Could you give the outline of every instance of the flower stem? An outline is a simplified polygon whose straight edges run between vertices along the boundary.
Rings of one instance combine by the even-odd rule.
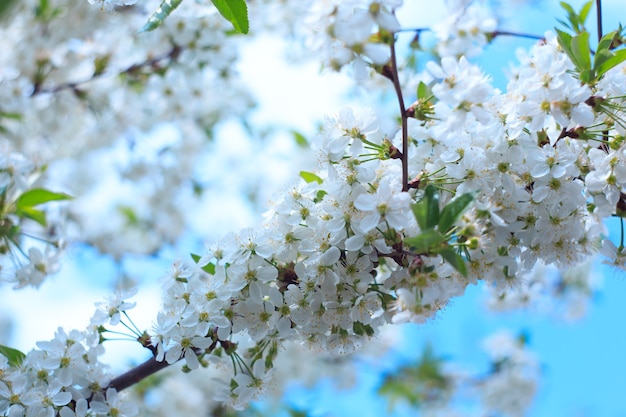
[[[620,231],[621,233],[619,242],[619,246],[618,250],[621,252],[624,248],[624,218],[620,216],[619,221]]]

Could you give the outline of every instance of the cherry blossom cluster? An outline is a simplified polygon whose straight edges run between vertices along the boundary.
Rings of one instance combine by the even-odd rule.
[[[99,358],[104,352],[102,328],[99,324],[108,323],[115,324],[120,322],[120,315],[135,305],[123,300],[132,293],[119,293],[105,303],[101,303],[88,329],[84,331],[75,330],[67,332],[60,327],[52,340],[37,342],[37,348],[24,355],[0,355],[0,413],[5,416],[82,417],[100,415],[132,416],[137,414],[137,407],[135,403],[128,400],[114,388],[108,386],[113,376],[109,366],[103,363]]]
[[[455,296],[462,295],[467,285],[482,280],[504,295],[508,289],[521,286],[538,262],[563,268],[577,265],[599,250],[603,236],[603,219],[617,211],[619,199],[608,200],[612,190],[622,191],[621,180],[604,173],[605,185],[588,189],[585,182],[607,168],[593,154],[622,154],[621,97],[605,86],[624,85],[623,65],[610,72],[595,86],[581,85],[571,63],[551,33],[546,33],[544,42],[533,47],[521,63],[504,93],[494,88],[480,69],[464,58],[444,57],[439,64],[431,63],[426,69],[436,81],[431,87],[432,98],[414,103],[415,110],[428,106],[428,118],[408,121],[409,150],[407,160],[412,187],[402,189],[400,152],[402,132],[392,139],[381,136],[373,113],[356,114],[349,109],[328,120],[316,141],[321,169],[275,201],[262,228],[248,229],[211,247],[195,266],[176,266],[166,284],[164,311],[160,313],[154,338],[160,358],[172,363],[183,357],[191,369],[218,350],[238,359],[234,375],[221,398],[237,408],[264,389],[275,354],[274,343],[283,339],[298,340],[336,354],[354,351],[376,333],[382,323],[425,322]],[[456,244],[467,260],[467,278],[439,255],[411,252],[410,237],[424,234],[412,213],[412,206],[423,199],[427,183],[445,190],[440,199],[441,208],[463,193],[475,195],[475,206],[457,222]],[[247,356],[234,353],[239,334],[246,334],[256,343]],[[617,113],[601,107],[607,101],[616,105]]]
[[[0,162],[0,241],[0,282],[12,283],[14,290],[28,286],[38,287],[47,276],[58,271],[60,258],[65,247],[63,232],[64,220],[64,211],[60,206],[41,209],[39,205],[48,201],[67,199],[65,195],[52,193],[40,188],[40,179],[44,168],[20,153],[14,151],[7,143],[2,150],[2,158]]]
[[[136,33],[146,21],[151,5],[123,0],[108,1],[53,2],[28,0],[11,6],[0,30],[3,53],[0,59],[0,140],[2,144],[48,168],[40,178],[51,190],[64,192],[75,197],[68,205],[64,235],[66,240],[85,242],[117,258],[129,253],[149,254],[178,239],[189,226],[184,208],[194,203],[194,196],[202,195],[204,184],[196,178],[207,152],[206,147],[218,122],[240,117],[253,105],[249,93],[241,86],[234,68],[240,37],[228,36],[228,23],[207,7],[186,1],[158,32]],[[166,141],[147,141],[146,136],[164,125],[173,126],[179,133]],[[111,187],[120,191],[109,201]]]
[[[389,48],[385,45],[387,36],[401,28],[392,11],[402,4],[402,0],[353,0],[347,1],[334,0],[323,2],[314,2],[307,16],[307,26],[311,31],[308,37],[308,42],[310,47],[319,51],[323,64],[335,70],[339,70],[347,64],[352,63],[356,78],[366,78],[368,64],[383,65],[389,60]]]
[[[533,405],[533,400],[538,387],[540,364],[533,352],[528,349],[526,334],[515,336],[507,331],[500,330],[483,340],[483,348],[489,359],[488,370],[480,370],[467,367],[438,356],[432,346],[426,346],[420,358],[415,362],[386,374],[379,393],[388,397],[391,403],[405,402],[418,407],[423,414],[431,416],[454,416],[473,415],[477,413],[489,415],[526,416]],[[395,392],[404,390],[411,393],[405,398]]]
[[[137,338],[162,365],[183,361],[188,369],[225,366],[231,371],[216,379],[215,400],[239,409],[268,390],[283,342],[296,341],[337,356],[355,351],[380,334],[383,324],[425,323],[470,285],[484,281],[500,300],[515,299],[516,290],[528,294],[530,278],[538,266],[551,265],[564,270],[580,264],[601,250],[613,264],[624,269],[623,241],[618,247],[606,239],[603,221],[610,216],[623,216],[626,203],[624,98],[626,66],[620,64],[592,83],[582,83],[576,68],[552,32],[523,56],[504,92],[494,87],[488,76],[466,56],[487,41],[493,22],[467,28],[473,38],[457,42],[440,27],[441,59],[429,62],[423,74],[399,75],[394,35],[400,28],[393,11],[401,1],[353,1],[314,3],[311,21],[323,22],[321,35],[312,38],[325,64],[337,70],[352,61],[358,77],[369,71],[392,82],[403,110],[396,135],[383,135],[375,112],[345,109],[327,119],[313,144],[318,154],[319,171],[301,173],[302,179],[274,199],[263,223],[207,245],[205,253],[193,256],[193,262],[176,262],[163,281],[163,305],[150,334],[139,332]],[[0,362],[0,412],[9,416],[61,413],[64,417],[100,414],[133,415],[133,407],[121,404],[115,386],[98,361],[103,327],[120,323],[120,314],[133,306],[122,293],[101,306],[88,333],[58,333],[55,340],[28,354],[20,366]],[[55,94],[44,94],[67,60],[98,51],[82,44],[43,57],[30,71],[19,69],[3,81],[22,88],[7,102],[26,119],[47,123],[51,116],[20,104],[29,94],[59,113],[84,101],[83,95],[103,98],[118,118],[190,117],[196,121],[207,116],[204,108],[187,103],[185,97],[200,96],[222,73],[201,72],[193,79],[143,55],[139,61],[151,64],[134,68],[124,65],[122,45],[101,70],[90,66],[86,74],[97,75],[89,88],[103,92],[112,86],[100,80],[99,72],[116,67],[121,76],[112,82],[135,88],[98,96],[92,90],[72,85]],[[512,383],[530,397],[535,392],[534,378],[523,370],[537,366],[512,345],[498,341],[493,346],[510,347],[493,358],[504,365],[488,382],[484,402],[503,413],[520,406],[502,393]],[[169,61],[215,62],[207,57],[222,39],[204,27],[207,23],[183,20],[169,29],[164,51]],[[99,126],[92,115],[85,120],[51,124],[51,134],[73,129],[75,138]],[[189,178],[184,170],[179,176],[148,188],[154,197]],[[415,79],[430,80],[419,84],[414,102],[405,110],[403,91],[414,90]],[[177,142],[190,155],[196,150],[193,137]],[[228,55],[212,56],[226,72],[232,61]],[[128,176],[144,179],[140,160]],[[40,153],[55,153],[56,141]],[[124,113],[130,102],[140,111]],[[469,202],[465,210],[455,209],[463,200]],[[451,212],[456,214],[445,221],[436,219]],[[80,138],[67,146],[78,149]],[[147,231],[154,225],[138,221]],[[211,46],[194,49],[202,41]],[[35,137],[43,132],[23,132]]]

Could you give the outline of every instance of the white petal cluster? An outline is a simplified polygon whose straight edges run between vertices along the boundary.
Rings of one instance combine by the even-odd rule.
[[[0,57],[0,120],[2,147],[8,142],[12,151],[20,153],[50,168],[42,175],[42,181],[53,182],[52,190],[60,189],[76,197],[69,205],[69,221],[65,229],[69,239],[83,241],[117,258],[129,253],[152,253],[177,240],[187,227],[186,209],[203,190],[204,183],[198,179],[206,157],[207,134],[212,135],[216,122],[240,116],[252,105],[250,94],[239,84],[234,64],[241,38],[227,35],[229,24],[212,8],[187,0],[164,23],[158,31],[137,35],[137,30],[148,20],[143,7],[128,0],[60,1],[43,8],[38,0],[27,0],[16,4],[0,29],[0,47],[4,52]],[[154,142],[146,136],[166,123],[176,132]],[[102,13],[96,9],[114,10],[114,14]]]
[[[148,341],[157,361],[172,364],[182,360],[190,370],[209,365],[232,365],[232,374],[216,379],[215,399],[238,409],[268,390],[279,349],[284,341],[300,342],[335,356],[354,352],[378,334],[385,323],[426,322],[471,284],[484,280],[502,300],[519,300],[514,291],[533,297],[533,287],[522,287],[537,265],[553,265],[563,270],[579,264],[600,250],[615,265],[623,268],[624,249],[604,240],[603,219],[623,214],[626,198],[624,99],[626,76],[623,65],[611,71],[593,86],[581,85],[570,62],[552,34],[524,55],[504,93],[491,86],[491,80],[464,56],[485,43],[495,23],[465,5],[458,16],[438,28],[440,61],[427,66],[434,101],[425,120],[409,119],[407,130],[388,138],[380,132],[375,114],[346,109],[327,119],[315,143],[321,168],[276,197],[263,223],[213,243],[192,263],[176,262],[163,281],[163,305]],[[65,175],[79,191],[92,186],[89,177],[102,174],[97,163],[117,151],[129,162],[119,171],[119,184],[133,206],[122,199],[114,203],[131,231],[115,234],[101,225],[87,240],[102,249],[137,247],[147,252],[176,239],[180,230],[180,196],[166,193],[190,182],[202,140],[200,129],[210,129],[217,119],[242,112],[248,105],[247,97],[229,85],[233,57],[226,34],[216,29],[222,20],[189,8],[189,15],[148,40],[150,53],[121,41],[103,40],[116,31],[89,31],[99,20],[79,6],[66,10],[77,24],[64,30],[27,13],[0,31],[8,39],[33,24],[50,37],[36,35],[36,54],[12,48],[0,60],[2,111],[18,113],[25,123],[4,123],[9,141],[22,137],[37,138],[17,145],[47,161],[79,160],[66,168]],[[100,326],[117,324],[134,304],[125,301],[131,294],[121,292],[99,306],[88,331],[67,334],[61,329],[51,342],[43,342],[17,367],[0,358],[0,414],[11,416],[43,416],[132,415],[137,411],[113,389],[106,389],[111,377],[97,359],[102,352]],[[401,1],[331,0],[314,3],[310,20],[320,29],[313,46],[323,51],[325,64],[337,69],[353,62],[358,76],[368,66],[383,66],[390,60],[389,36],[400,27],[393,13]],[[505,337],[490,345],[499,370],[484,382],[484,403],[497,412],[519,414],[536,389],[531,373],[536,371],[536,362]],[[440,211],[453,204],[455,196],[471,193],[475,203],[456,222],[445,244],[462,252],[468,274],[437,251],[412,252],[406,239],[424,236],[412,208],[425,198],[424,184],[438,186]],[[130,126],[148,130],[156,120],[181,122],[185,140],[173,140],[151,149],[127,136],[119,143],[119,135]],[[6,151],[0,176],[8,202],[15,202],[32,168],[16,154]],[[17,285],[38,284],[43,274],[55,269],[55,257],[32,247]],[[123,188],[125,178],[141,185],[141,194]],[[408,137],[406,156],[398,156],[405,133]],[[212,90],[233,95],[209,101]],[[95,1],[106,9],[126,3]],[[16,7],[37,9],[28,0]],[[402,178],[406,167],[411,187]],[[103,77],[108,70],[121,76]],[[75,216],[84,227],[90,221]],[[197,65],[192,72],[184,63]]]
[[[0,158],[0,214],[0,282],[12,283],[14,289],[29,287],[39,287],[48,276],[58,272],[66,238],[64,227],[64,212],[59,206],[41,210],[39,205],[26,207],[21,197],[27,193],[35,192],[42,188],[41,176],[45,169],[22,154],[14,151],[8,143],[3,143]]]
[[[387,36],[401,28],[393,11],[402,4],[401,0],[331,0],[313,3],[307,17],[307,26],[313,31],[309,36],[310,47],[315,50],[319,50],[323,58],[324,64],[333,69],[338,70],[348,64],[353,63],[355,75],[358,78],[365,78],[367,64],[383,65],[388,62],[390,55],[388,43],[383,39],[376,39],[383,31]]]
[[[112,376],[108,367],[98,360],[104,352],[96,327],[92,327],[84,332],[74,331],[67,333],[59,327],[54,339],[37,343],[38,348],[28,353],[19,366],[10,366],[6,358],[0,354],[0,414],[8,416],[22,416],[26,417],[43,416],[81,417],[115,415],[130,417],[136,414],[136,407],[134,403],[125,401],[123,396],[112,389],[103,392]]]
[[[538,262],[565,268],[581,263],[598,250],[602,236],[604,212],[615,212],[616,207],[590,210],[587,203],[606,194],[585,189],[585,176],[606,168],[592,160],[598,152],[609,153],[578,137],[589,123],[610,125],[605,116],[590,106],[591,89],[580,87],[552,36],[547,42],[534,48],[518,71],[527,75],[516,77],[503,93],[490,86],[490,80],[465,59],[445,58],[440,66],[429,66],[429,71],[439,80],[431,89],[438,100],[432,120],[410,126],[409,175],[428,182],[446,184],[450,191],[476,193],[476,206],[461,219],[459,226],[475,243],[467,248],[469,276],[465,278],[438,256],[406,255],[402,241],[421,232],[411,212],[411,204],[423,198],[420,190],[402,191],[400,160],[368,157],[368,146],[385,144],[372,112],[358,114],[346,109],[328,120],[315,142],[322,167],[315,180],[292,187],[275,200],[264,224],[253,230],[245,230],[211,248],[197,266],[177,267],[166,282],[165,301],[154,336],[160,358],[172,362],[184,357],[190,369],[198,365],[196,357],[213,357],[217,345],[231,357],[242,335],[252,339],[255,354],[237,356],[242,362],[219,398],[237,407],[264,391],[275,353],[268,347],[283,340],[299,340],[334,354],[344,354],[360,348],[384,323],[425,322],[474,281],[484,280],[502,294],[519,287]],[[498,392],[498,387],[515,380],[531,396],[535,387],[513,373],[502,374],[489,392]],[[541,109],[540,122],[515,110],[511,103],[531,105],[539,96],[549,104],[535,103]],[[555,71],[556,77],[537,86],[533,74],[539,76]],[[497,410],[518,405],[494,404]],[[450,199],[443,195],[440,203],[443,207]],[[488,394],[489,398],[504,398],[499,394]],[[193,296],[197,288],[202,290],[200,297]],[[563,68],[553,69],[556,61]]]
[[[497,21],[488,7],[480,2],[476,2],[465,0],[446,1],[447,10],[446,19],[434,25],[433,30],[438,40],[436,50],[440,57],[454,57],[458,58],[462,56],[472,57],[481,53],[497,28]]]
[[[536,357],[524,347],[524,343],[507,332],[500,332],[489,337],[484,343],[494,365],[494,370],[479,386],[483,407],[487,410],[509,416],[526,416],[538,387],[537,383],[540,370],[540,365]]]

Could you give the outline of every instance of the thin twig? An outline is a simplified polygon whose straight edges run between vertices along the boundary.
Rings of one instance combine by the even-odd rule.
[[[602,21],[602,11],[601,0],[596,0],[596,4],[597,14],[596,12],[597,18],[597,30],[598,40],[599,42],[602,38],[603,34]]]
[[[543,36],[532,34],[507,31],[498,30],[490,33],[492,39],[498,36],[509,36],[539,40],[545,40],[545,37]]]
[[[171,49],[167,53],[157,57],[149,59],[140,63],[132,65],[118,73],[116,75],[128,74],[144,67],[151,67],[155,66],[160,62],[168,59],[173,61],[176,60],[183,48],[174,44]],[[51,94],[67,89],[76,90],[78,86],[92,81],[102,76],[108,72],[102,71],[93,74],[90,78],[79,81],[70,82],[47,88],[41,88],[37,84],[30,95],[33,96],[40,94]]]
[[[395,47],[395,33],[394,35],[394,39],[390,46],[391,54],[391,79],[398,99],[402,124],[402,153],[401,157],[402,169],[402,191],[408,191],[408,133],[407,131],[408,127],[406,110],[401,87],[399,80]]]

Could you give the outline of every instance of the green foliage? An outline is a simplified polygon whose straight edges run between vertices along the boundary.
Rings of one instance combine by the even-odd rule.
[[[249,30],[248,14],[247,7],[245,0],[211,0],[214,5],[222,16],[231,23],[238,33],[247,34]]]
[[[618,35],[617,31],[610,32],[601,39],[596,50],[592,66],[591,51],[589,44],[589,32],[583,32],[573,36],[566,32],[556,29],[558,39],[559,43],[574,65],[580,80],[583,84],[593,85],[608,71],[626,60],[626,49],[622,49],[613,51],[611,48]]]
[[[431,346],[426,346],[421,357],[416,363],[405,367],[386,376],[385,377],[382,384],[379,388],[378,393],[388,398],[391,408],[399,401],[408,401],[411,406],[418,407],[427,402],[433,402],[445,398],[448,392],[452,388],[451,384],[442,371],[443,360],[435,356]]]
[[[594,68],[598,79],[602,77],[607,72],[614,67],[620,64],[626,60],[626,49],[612,50],[613,45],[621,43],[620,31],[613,31],[603,36],[600,41],[594,57]]]
[[[18,211],[27,207],[31,207],[35,206],[52,201],[68,200],[72,198],[69,194],[53,192],[45,189],[32,189],[25,192],[17,199],[15,203],[16,209]]]
[[[215,264],[211,263],[208,263],[201,268],[201,269],[211,275],[215,275]],[[190,255],[195,263],[199,263],[201,256],[193,253],[190,254]]]
[[[24,218],[28,218],[35,221],[43,226],[46,226],[46,218],[44,212],[35,208],[37,206],[52,201],[70,200],[72,197],[63,193],[58,193],[43,189],[32,189],[23,193],[15,202],[15,214],[20,217]]]
[[[322,178],[313,173],[305,171],[300,171],[299,175],[305,182],[310,183],[316,181],[319,185],[323,182]]]
[[[586,31],[584,24],[588,16],[590,11],[593,4],[593,1],[590,0],[583,5],[578,13],[576,13],[572,6],[565,2],[560,2],[561,7],[567,12],[567,22],[559,19],[556,20],[569,29],[578,34]]]
[[[35,15],[36,19],[45,22],[49,22],[63,13],[64,9],[60,7],[52,7],[49,0],[39,0],[38,4],[35,8]]]
[[[0,19],[4,18],[9,12],[13,6],[16,2],[16,0],[0,0]]]
[[[412,205],[413,214],[421,229],[424,230],[432,228],[437,225],[439,218],[439,193],[435,186],[429,184],[425,189],[423,198],[419,202]]]
[[[297,131],[294,130],[291,132],[295,141],[297,145],[303,148],[307,148],[309,147],[309,143],[306,137],[301,133]]]
[[[626,49],[614,50],[616,46],[621,45],[621,29],[604,35],[598,44],[594,54],[593,63],[591,57],[592,52],[589,43],[589,32],[584,28],[584,23],[587,18],[593,2],[586,2],[578,13],[567,3],[561,1],[561,6],[565,9],[568,15],[568,22],[558,21],[572,31],[575,35],[555,28],[559,43],[574,65],[580,81],[584,84],[593,85],[608,71],[626,60]]]
[[[125,205],[119,205],[117,208],[120,214],[124,216],[126,220],[128,225],[132,226],[136,226],[140,224],[140,219],[137,214],[133,208]]]
[[[248,34],[249,28],[247,5],[244,0],[212,0],[213,4],[221,15],[232,24],[236,32],[244,34]],[[163,0],[159,7],[150,17],[146,23],[139,31],[139,33],[151,31],[159,27],[164,21],[182,2],[182,0]]]
[[[438,229],[442,231],[447,231],[451,228],[461,215],[467,208],[474,198],[473,194],[467,193],[456,198],[447,204],[442,211],[438,221]]]
[[[454,224],[460,217],[474,199],[474,195],[469,193],[464,194],[452,200],[441,211],[439,205],[439,192],[435,186],[429,184],[424,191],[424,195],[421,200],[412,205],[413,214],[422,231],[419,235],[404,239],[405,244],[418,254],[438,254],[461,274],[467,277],[467,269],[463,258],[449,242],[454,239]]]
[[[20,366],[22,362],[26,355],[22,352],[16,349],[11,348],[7,346],[0,345],[0,355],[5,356],[8,360],[9,365],[15,367]]]
[[[314,200],[313,199],[314,203],[317,203],[323,200],[324,196],[328,193],[326,191],[322,190],[318,190],[316,194],[316,196]]]

